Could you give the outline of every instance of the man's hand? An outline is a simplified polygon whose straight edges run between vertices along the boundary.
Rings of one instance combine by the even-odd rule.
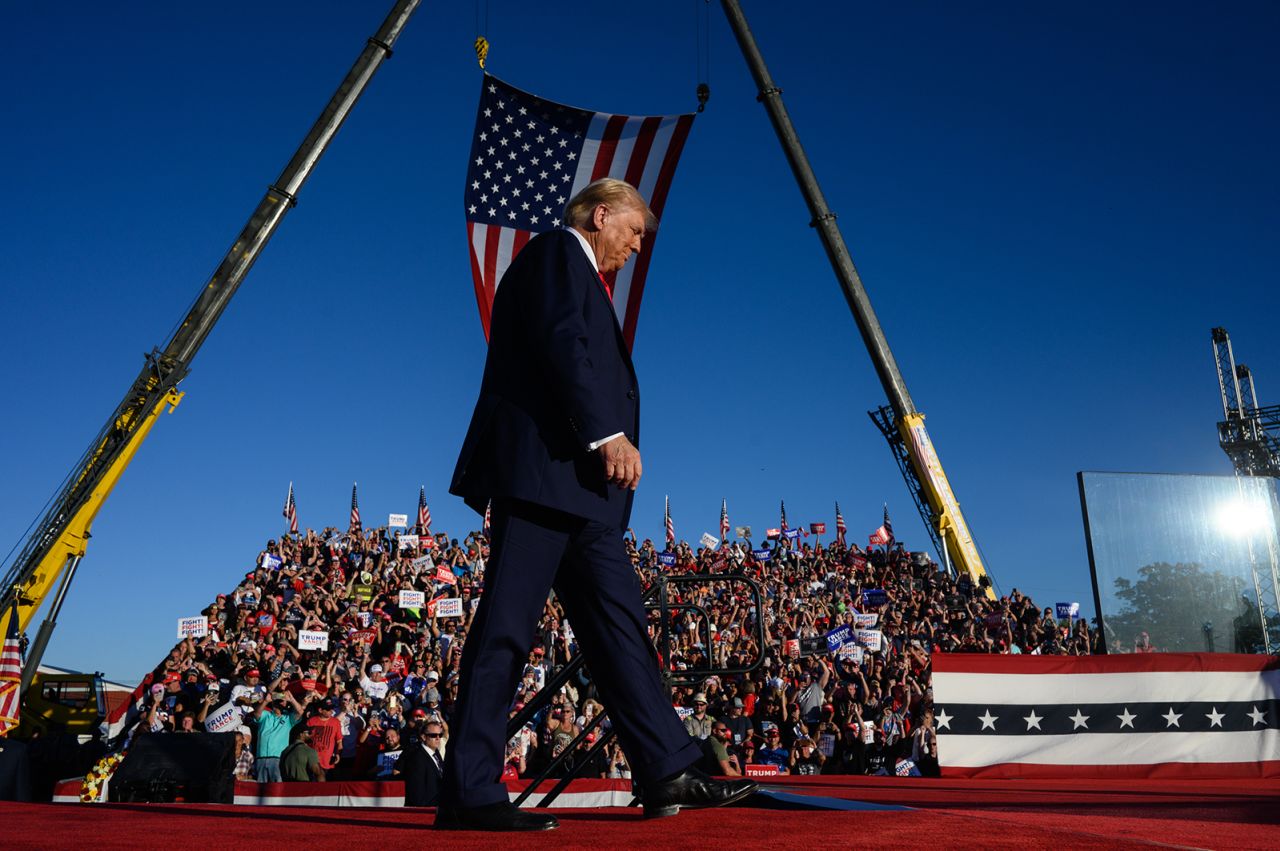
[[[635,491],[642,473],[642,466],[639,452],[625,436],[618,436],[596,449],[603,463],[606,481],[616,483],[620,489],[629,488]]]

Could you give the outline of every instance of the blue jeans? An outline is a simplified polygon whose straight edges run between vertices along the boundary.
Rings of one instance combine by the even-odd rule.
[[[259,757],[255,764],[255,777],[258,782],[282,782],[282,777],[280,771],[280,757]]]

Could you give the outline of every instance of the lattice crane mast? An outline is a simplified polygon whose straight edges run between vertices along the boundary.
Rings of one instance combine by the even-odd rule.
[[[1225,420],[1218,423],[1219,442],[1223,450],[1231,460],[1237,475],[1280,477],[1280,405],[1258,406],[1252,373],[1246,365],[1236,363],[1229,335],[1223,327],[1212,329],[1213,348]]]

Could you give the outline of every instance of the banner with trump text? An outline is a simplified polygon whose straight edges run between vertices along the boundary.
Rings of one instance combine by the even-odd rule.
[[[1280,658],[1260,655],[1175,653],[1074,656],[939,654],[933,656],[933,683],[939,760],[944,776],[1082,778],[1165,777],[1169,778],[1280,777]]]

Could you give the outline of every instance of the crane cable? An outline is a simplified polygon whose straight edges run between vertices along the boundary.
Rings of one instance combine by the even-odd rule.
[[[696,112],[702,114],[711,94],[709,83],[710,71],[709,32],[710,0],[694,0],[695,26],[695,58],[697,83],[696,94],[698,104]]]
[[[478,64],[481,70],[485,70],[486,63],[490,45],[485,34],[488,30],[489,7],[488,0],[476,0],[475,8],[476,16],[476,30],[478,34],[474,42],[474,48]]]

